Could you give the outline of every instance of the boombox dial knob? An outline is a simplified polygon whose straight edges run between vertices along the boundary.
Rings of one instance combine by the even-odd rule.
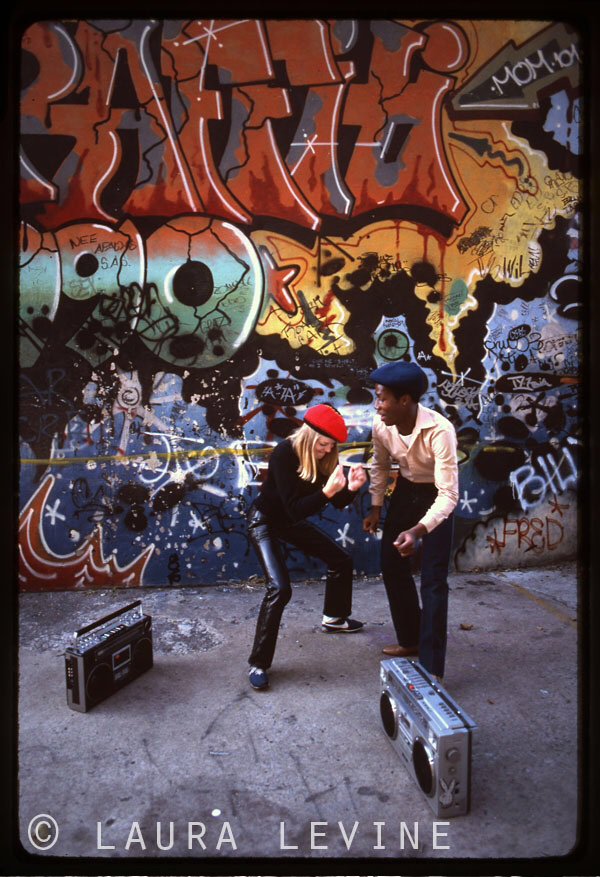
[[[446,759],[452,763],[456,763],[460,760],[461,756],[460,751],[456,748],[453,747],[447,751],[446,755]]]

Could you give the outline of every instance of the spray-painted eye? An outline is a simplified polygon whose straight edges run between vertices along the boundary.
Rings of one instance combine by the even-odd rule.
[[[90,253],[85,252],[78,256],[74,263],[76,274],[83,278],[90,277],[96,273],[99,267],[99,263],[97,257]]]
[[[395,329],[387,329],[380,334],[377,340],[377,349],[382,358],[387,361],[395,361],[403,358],[409,349],[409,340],[405,334]]]
[[[148,265],[145,300],[137,330],[144,343],[162,360],[187,368],[208,368],[229,359],[246,340],[253,329],[261,307],[264,285],[262,268],[254,245],[240,230],[226,222],[199,217],[185,217],[172,220],[149,237],[146,246]]]
[[[125,287],[134,282],[141,283],[143,279],[139,274],[140,248],[133,237],[138,234],[131,223],[126,223],[118,230],[100,224],[80,223],[63,227],[54,233],[59,246],[62,292],[68,297],[76,301],[86,300],[98,295],[119,296],[121,287]]]
[[[60,255],[61,291],[70,299],[80,302],[96,298],[96,305],[91,314],[86,306],[82,306],[84,321],[73,325],[73,335],[67,344],[94,365],[100,364],[133,332],[139,314],[144,278],[144,253],[139,233],[131,221],[127,220],[118,230],[99,224],[82,223],[66,226],[55,233]]]
[[[203,262],[195,260],[190,260],[178,267],[172,279],[173,291],[176,299],[183,304],[193,308],[201,306],[207,303],[213,294],[214,290],[214,279],[210,268]]]
[[[60,297],[59,268],[59,257],[56,241],[53,234],[48,232],[41,233],[26,223],[21,225],[21,234],[19,255],[20,259],[19,299],[20,363],[22,368],[32,367],[37,360],[50,333]]]

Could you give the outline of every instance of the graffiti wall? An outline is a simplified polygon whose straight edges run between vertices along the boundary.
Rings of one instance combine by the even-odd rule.
[[[226,583],[261,573],[246,537],[245,514],[261,485],[271,448],[297,426],[309,404],[329,400],[343,413],[351,430],[342,458],[369,463],[374,392],[366,377],[378,364],[403,359],[421,364],[430,382],[423,403],[444,413],[456,426],[460,451],[460,498],[456,512],[454,562],[457,570],[549,563],[574,554],[577,537],[577,487],[581,430],[579,411],[581,264],[581,48],[579,34],[563,22],[443,20],[77,20],[34,22],[21,36],[19,287],[20,586],[24,590]],[[326,509],[319,523],[353,553],[358,573],[378,572],[378,541],[361,530],[369,495],[364,489],[349,510]],[[289,563],[297,575],[314,573],[305,558],[290,549]]]

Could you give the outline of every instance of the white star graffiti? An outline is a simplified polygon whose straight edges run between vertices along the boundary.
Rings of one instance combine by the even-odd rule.
[[[347,522],[346,523],[343,530],[338,528],[339,537],[335,540],[342,543],[342,547],[346,547],[347,543],[354,544],[355,540],[348,535],[348,530],[351,523]]]
[[[469,498],[467,490],[465,490],[463,496],[461,500],[461,509],[467,509],[470,514],[472,512],[471,505],[478,502],[478,498]]]
[[[61,500],[57,499],[53,506],[46,505],[45,512],[46,516],[50,518],[52,526],[56,526],[56,519],[66,520],[66,516],[58,512],[58,507],[60,504]]]
[[[197,529],[205,530],[206,526],[202,520],[198,518],[193,510],[190,515],[190,520],[189,522],[192,528],[192,535],[195,535]]]

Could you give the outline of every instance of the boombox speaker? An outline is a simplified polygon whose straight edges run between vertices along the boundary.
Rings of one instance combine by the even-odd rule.
[[[380,711],[384,730],[411,775],[423,792],[436,816],[445,818],[467,814],[470,808],[471,762],[472,735],[477,726],[435,679],[415,661],[400,658],[381,661],[380,672],[381,684]]]
[[[76,631],[73,644],[65,650],[67,702],[71,709],[84,713],[153,666],[152,630],[151,617],[142,613],[140,599]]]

